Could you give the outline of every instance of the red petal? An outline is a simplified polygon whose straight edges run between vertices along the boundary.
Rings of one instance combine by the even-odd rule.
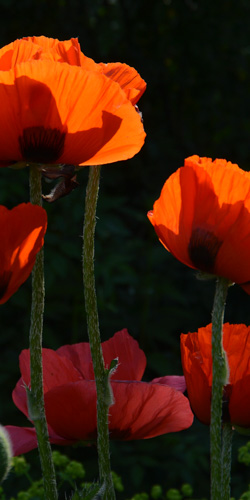
[[[250,428],[250,374],[245,376],[240,380],[238,380],[232,388],[232,392],[229,403],[229,411],[231,423],[242,427]]]
[[[110,432],[111,438],[118,439],[144,439],[170,432],[175,432],[189,427],[192,423],[193,417],[188,400],[178,391],[162,385],[137,382],[125,382],[113,381],[112,388],[114,393],[115,403],[109,410]],[[45,395],[46,414],[49,424],[57,435],[69,440],[88,440],[96,438],[96,394],[94,381],[82,381],[54,389]]]
[[[193,415],[191,411],[188,399],[180,392],[166,386],[140,382],[118,382],[114,381],[112,385],[115,400],[115,404],[110,409],[110,434],[111,438],[128,440],[137,439],[147,439],[171,432],[176,432],[188,428],[193,423]]]
[[[35,429],[36,428],[20,427],[9,425],[4,427],[9,435],[11,440],[12,446],[13,455],[16,456],[26,453],[37,447],[37,441]]]
[[[127,329],[123,329],[115,334],[112,338],[102,344],[103,355],[106,367],[109,367],[112,360],[118,358],[119,363],[118,367],[112,377],[114,380],[136,380],[140,381],[144,373],[146,366],[146,357],[143,351],[139,347],[138,342],[129,335]]]
[[[81,380],[81,376],[70,360],[60,356],[54,351],[50,349],[43,348],[42,354],[43,358],[43,370],[44,392],[46,392],[53,388],[64,384],[69,382],[73,382]],[[29,350],[23,350],[20,355],[19,359],[20,363],[20,369],[22,376],[23,380],[27,386],[30,386],[30,354]]]
[[[55,433],[65,439],[74,441],[83,440],[90,440],[96,438],[96,396],[95,381],[84,381],[71,383],[53,389],[45,394],[45,406],[47,419],[48,423]]]
[[[194,333],[186,335],[182,334],[181,337],[181,349],[182,365],[187,387],[188,396],[193,411],[199,420],[205,424],[209,425],[210,421],[211,390],[212,378],[211,340],[211,325],[209,325],[210,329],[210,337],[208,331],[205,329],[199,329],[199,333]],[[206,347],[203,353],[203,347],[207,344],[210,349],[210,355],[206,357]],[[200,349],[199,342],[201,342],[202,346]]]
[[[186,389],[186,385],[185,378],[184,376],[166,376],[162,377],[156,378],[151,381],[151,383],[156,383],[169,386],[183,393]]]
[[[26,453],[37,447],[37,440],[35,428],[21,427],[9,425],[5,426],[5,430],[7,430],[11,440],[13,455],[16,456]],[[72,444],[72,441],[67,440],[63,439],[55,434],[49,426],[49,439],[52,444],[63,445],[63,446]]]
[[[131,337],[126,329],[123,329],[115,334],[112,338],[107,341],[102,343],[102,347],[105,365],[108,369],[109,368],[111,361],[118,357],[119,360],[119,365],[112,377],[117,380],[141,380],[146,366],[146,357],[142,350],[139,347],[138,342]],[[57,350],[58,354],[70,359],[72,363],[82,375],[84,379],[94,380],[94,375],[89,345],[88,343],[81,343],[77,344],[63,346]]]

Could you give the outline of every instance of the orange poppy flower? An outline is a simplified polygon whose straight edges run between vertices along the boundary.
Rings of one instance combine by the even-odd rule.
[[[154,228],[162,244],[181,262],[192,268],[226,278],[241,285],[246,292],[250,294],[250,175],[242,170],[235,164],[219,159],[213,161],[208,158],[201,158],[195,156],[185,159],[185,166],[177,170],[166,182],[162,190],[160,197],[154,204],[153,211],[148,212],[148,217]]]
[[[98,65],[84,56],[76,39],[62,42],[44,37],[30,37],[13,42],[0,50],[0,100],[1,104],[0,123],[0,161],[3,166],[17,162],[49,164],[90,165],[104,164],[131,158],[140,150],[144,142],[145,134],[140,116],[133,105],[139,98],[145,89],[145,83],[134,69],[124,65],[118,67]]]
[[[48,38],[44,36],[32,36],[17,40],[0,49],[0,70],[8,70],[21,63],[29,60],[46,59],[57,62],[64,62],[70,65],[79,66],[88,71],[94,71],[102,73],[112,80],[117,82],[124,91],[128,99],[135,105],[146,89],[146,83],[135,69],[123,63],[96,63],[93,59],[89,58],[82,53],[78,39],[72,38],[66,41],[59,41],[58,39]]]
[[[0,229],[1,237],[0,254],[1,258],[0,279],[0,304],[5,303],[18,289],[21,285],[29,276],[35,263],[36,255],[43,245],[45,232],[47,227],[47,218],[46,211],[41,207],[27,203],[23,203],[10,210],[3,206],[0,206]]]
[[[223,345],[227,355],[230,375],[228,384],[224,386],[223,399],[223,411],[222,420],[241,427],[250,428],[250,328],[242,324],[238,325],[231,325],[227,323],[223,327]],[[205,424],[210,424],[210,418],[211,391],[212,381],[212,357],[211,350],[212,326],[211,324],[193,333],[181,334],[181,347],[182,365],[187,387],[187,391],[191,406],[198,419]]]

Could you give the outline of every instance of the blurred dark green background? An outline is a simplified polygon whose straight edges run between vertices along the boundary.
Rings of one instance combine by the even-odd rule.
[[[146,216],[167,177],[183,163],[185,157],[194,154],[228,159],[250,171],[250,2],[246,0],[201,1],[197,0],[81,0],[0,0],[1,31],[0,46],[24,36],[41,34],[60,39],[79,37],[83,52],[97,62],[121,61],[135,67],[149,85],[139,104],[148,138],[142,151],[132,160],[103,167],[98,212],[96,244],[96,273],[102,340],[107,339],[124,327],[137,339],[147,355],[148,363],[145,379],[167,374],[181,374],[179,333],[191,331],[210,323],[214,283],[197,281],[194,272],[175,260],[160,244]],[[81,267],[81,240],[84,206],[84,199],[88,168],[77,176],[81,186],[68,197],[46,206],[49,222],[45,248],[46,286],[46,303],[43,346],[54,348],[66,343],[87,341],[86,323],[84,312]],[[140,491],[149,491],[151,485],[157,482],[166,487],[178,487],[184,482],[189,482],[194,486],[196,497],[209,496],[208,429],[196,421],[190,430],[142,442],[112,444],[112,467],[126,479],[126,497]],[[1,332],[1,366],[0,375],[1,397],[0,419],[2,423],[26,425],[26,420],[12,404],[11,393],[19,376],[18,357],[20,350],[28,347],[30,300],[30,278],[9,301],[0,308]],[[28,171],[0,170],[0,203],[10,207],[28,200]],[[250,298],[236,285],[229,292],[226,321],[250,324]],[[245,466],[237,464],[237,448],[247,438],[234,437],[232,493],[237,499],[247,486],[247,471]],[[90,475],[96,477],[96,452],[92,449],[68,449],[67,453],[73,457],[82,457]],[[44,184],[44,192],[48,192],[50,186]],[[8,489],[15,488],[8,479]],[[35,461],[36,453],[29,455]]]

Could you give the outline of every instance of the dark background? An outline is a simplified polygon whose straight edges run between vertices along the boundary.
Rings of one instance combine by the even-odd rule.
[[[167,374],[181,374],[179,343],[180,332],[194,331],[210,322],[214,288],[214,282],[198,282],[194,272],[177,261],[161,246],[146,216],[168,176],[183,164],[184,158],[192,154],[223,158],[239,164],[243,169],[250,170],[250,30],[250,4],[248,0],[201,1],[187,0],[156,0],[149,3],[144,0],[21,0],[0,0],[1,31],[0,42],[1,47],[20,37],[41,34],[62,40],[78,36],[84,53],[98,62],[121,61],[135,67],[148,84],[147,90],[139,103],[147,136],[145,145],[139,154],[131,160],[103,167],[99,200],[96,242],[96,277],[102,339],[107,339],[125,326],[138,341],[149,359],[144,380]],[[46,286],[46,303],[44,329],[44,346],[57,349],[61,344],[87,341],[81,270],[81,238],[88,167],[79,173],[80,187],[68,196],[47,207],[49,222],[45,248]],[[161,483],[164,488],[179,487],[184,481],[194,485],[196,497],[209,496],[209,429],[196,421],[189,430],[142,442],[111,443],[112,467],[125,478],[126,492],[121,498],[126,498],[136,492],[149,490],[154,483]],[[11,393],[19,376],[18,357],[21,349],[28,347],[30,303],[30,278],[9,301],[0,308],[1,334],[1,368],[0,373],[1,395],[0,419],[3,424],[28,425],[12,402]],[[29,199],[27,170],[18,171],[2,168],[0,174],[0,203],[10,207]],[[250,299],[237,285],[229,290],[225,321],[250,324]],[[237,447],[248,439],[237,436],[234,439],[232,493],[237,499],[247,486],[246,466],[237,464]],[[96,476],[96,450],[66,448],[66,453],[75,458],[82,459],[89,472],[89,479]],[[12,494],[15,487],[10,477],[7,486]],[[36,453],[31,452],[30,459],[36,461]]]

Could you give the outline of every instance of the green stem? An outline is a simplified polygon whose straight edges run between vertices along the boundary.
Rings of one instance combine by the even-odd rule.
[[[100,479],[105,485],[104,500],[115,500],[115,495],[112,478],[110,465],[109,442],[108,419],[108,413],[110,401],[107,396],[108,390],[107,386],[108,382],[102,352],[101,343],[95,286],[94,261],[94,243],[96,219],[96,208],[98,195],[100,174],[100,166],[91,166],[89,169],[89,175],[86,193],[85,208],[85,215],[83,233],[83,277],[84,283],[85,305],[87,319],[89,340],[95,377],[97,396],[97,441]]]
[[[232,443],[232,438],[233,432],[231,423],[223,424],[222,435],[222,500],[230,500],[230,489],[231,469],[231,465]]]
[[[58,498],[56,484],[56,479],[49,438],[44,406],[43,381],[42,354],[42,343],[43,323],[44,301],[45,292],[44,281],[44,263],[43,248],[37,255],[35,264],[32,273],[32,299],[31,314],[30,337],[30,369],[31,389],[28,393],[28,399],[29,415],[34,424],[36,431],[41,465],[43,476],[45,496],[46,500],[55,500]],[[41,174],[34,165],[30,169],[30,199],[32,204],[42,205],[41,188]]]
[[[222,403],[223,387],[226,383],[228,372],[226,354],[223,348],[222,339],[225,304],[228,287],[230,282],[223,278],[217,278],[212,317],[212,348],[213,370],[212,392],[211,411],[210,440],[211,474],[211,500],[222,500],[222,494],[221,486],[222,477],[222,448],[221,437],[222,415]]]

